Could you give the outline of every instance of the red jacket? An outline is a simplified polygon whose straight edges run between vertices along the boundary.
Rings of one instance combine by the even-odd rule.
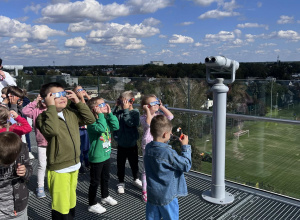
[[[20,116],[19,116],[14,120],[18,123],[12,125],[9,127],[9,131],[13,132],[17,134],[21,137],[23,135],[31,132],[32,130],[31,126],[30,125],[25,118],[23,118]],[[7,131],[7,130],[5,127],[0,129],[0,133]]]

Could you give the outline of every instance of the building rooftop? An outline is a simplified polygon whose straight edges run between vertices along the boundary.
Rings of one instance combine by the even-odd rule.
[[[232,204],[224,205],[218,205],[210,203],[202,199],[202,192],[210,189],[211,177],[192,171],[185,174],[188,187],[188,196],[179,198],[180,219],[235,219],[285,219],[289,220],[300,219],[300,204],[299,200],[294,199],[271,193],[246,186],[237,184],[230,182],[226,182],[226,191],[235,196],[235,200]],[[145,219],[145,205],[141,198],[141,191],[131,184],[131,171],[127,162],[126,167],[126,174],[125,181],[126,185],[125,194],[117,194],[116,189],[117,181],[116,156],[116,151],[113,150],[111,160],[111,177],[109,185],[109,191],[111,196],[119,202],[116,206],[103,205],[108,209],[104,214],[96,214],[88,212],[88,199],[89,173],[83,174],[79,174],[77,190],[76,220],[92,219]],[[30,180],[29,185],[30,195],[28,209],[28,213],[29,219],[51,219],[51,202],[45,178],[45,182],[46,198],[37,199],[35,195],[35,190],[37,186],[37,159],[33,159],[33,166],[34,173]],[[32,131],[31,135],[33,155],[37,158],[37,148],[33,137],[34,133]],[[100,203],[100,189],[97,196]],[[140,161],[140,171],[142,167],[142,161]]]

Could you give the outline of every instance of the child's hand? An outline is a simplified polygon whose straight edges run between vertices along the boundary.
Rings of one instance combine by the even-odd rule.
[[[67,93],[66,97],[70,100],[76,104],[80,102],[80,101],[76,94],[71,90],[65,90]]]
[[[107,113],[111,113],[111,109],[109,105],[109,104],[106,103]]]
[[[1,70],[0,69],[0,74],[3,78],[4,80],[6,77],[5,73]]]
[[[93,110],[96,114],[102,113],[101,108],[99,106],[95,106]]]
[[[25,165],[21,165],[19,162],[18,165],[16,172],[18,176],[25,176],[26,172],[26,168]]]
[[[123,109],[128,109],[130,104],[127,99],[124,99],[123,104]]]
[[[12,95],[9,94],[8,96],[9,100],[10,103],[13,104],[17,104],[17,103],[19,99],[19,97]]]
[[[82,91],[84,98],[85,96],[88,100],[91,99],[91,98],[85,90]]]
[[[51,92],[49,92],[45,98],[45,102],[46,106],[55,105],[55,99],[54,101],[55,97],[54,94],[53,96]]]
[[[15,118],[14,119],[18,117],[18,115],[14,110],[10,110],[11,117]]]
[[[143,105],[143,109],[146,111],[150,110],[149,109],[148,105]]]
[[[84,94],[83,91],[78,91],[80,92],[76,92],[77,97],[82,100],[84,98]]]
[[[23,104],[23,100],[21,99],[20,98],[17,102],[18,107],[19,106],[22,106]]]
[[[181,145],[187,145],[188,143],[188,136],[183,134],[183,137],[178,139],[180,140],[178,141],[180,141]]]
[[[39,93],[36,99],[36,102],[38,102],[42,100],[41,96],[40,95]]]

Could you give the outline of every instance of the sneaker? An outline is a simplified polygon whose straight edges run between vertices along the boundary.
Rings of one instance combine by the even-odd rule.
[[[101,199],[101,203],[104,204],[108,204],[113,206],[117,204],[117,201],[112,198],[113,197],[107,196],[109,197],[103,198]]]
[[[91,212],[100,214],[105,212],[106,210],[106,208],[105,208],[98,203],[94,205],[88,207],[88,211]]]
[[[140,189],[142,189],[142,183],[139,179],[135,179],[132,183],[134,186]]]
[[[147,193],[148,192],[144,191],[142,193],[142,199],[146,204],[147,202]]]
[[[36,188],[37,195],[36,193],[37,197],[38,198],[40,198],[38,199],[46,197],[46,195],[44,191],[44,187],[40,187]]]
[[[34,155],[30,152],[29,151],[29,156],[30,160],[35,159]]]
[[[123,183],[119,183],[117,186],[117,192],[120,194],[124,194],[125,192],[125,184]]]

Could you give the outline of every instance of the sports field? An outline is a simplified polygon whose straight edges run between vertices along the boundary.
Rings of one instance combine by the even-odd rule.
[[[245,130],[249,130],[249,136],[246,133],[238,138],[232,134],[238,130],[238,125],[227,129],[226,152],[226,179],[230,180],[275,192],[300,199],[300,126],[280,123],[274,123],[258,121],[244,121],[239,124],[240,129]],[[201,167],[201,172],[207,173],[211,174],[211,163],[202,162]],[[206,142],[210,144],[204,144],[202,139],[202,144],[198,144],[200,151],[211,151],[211,142]],[[284,111],[281,115],[285,115]]]

